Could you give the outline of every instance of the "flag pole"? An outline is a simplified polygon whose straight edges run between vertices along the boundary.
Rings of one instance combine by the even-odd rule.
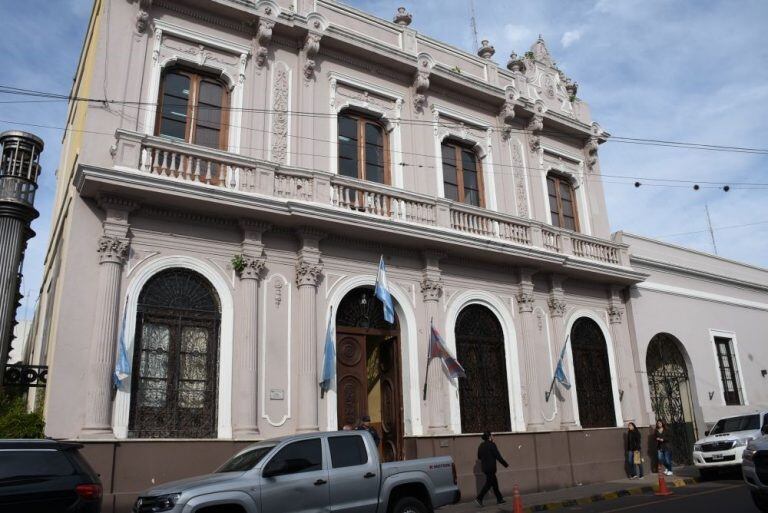
[[[557,373],[557,366],[556,368],[549,389],[545,394],[545,402],[548,402],[553,392],[554,387]],[[558,361],[558,367],[562,363],[563,357],[570,337],[570,333],[566,338],[566,340],[562,349],[560,357]]]
[[[430,328],[428,348],[428,353],[425,374],[425,380],[423,390],[423,401],[426,401],[427,393],[427,388],[429,369],[431,360],[430,356],[431,350],[430,351],[431,345],[432,334],[433,324],[433,318],[431,318],[430,323]]]

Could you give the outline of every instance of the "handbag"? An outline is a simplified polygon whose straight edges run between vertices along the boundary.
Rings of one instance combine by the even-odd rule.
[[[637,450],[633,452],[633,462],[635,465],[639,465],[642,463],[642,459],[641,452]]]

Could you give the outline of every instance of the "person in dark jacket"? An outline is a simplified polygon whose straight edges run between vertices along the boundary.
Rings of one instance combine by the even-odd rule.
[[[670,434],[665,422],[662,420],[656,420],[655,438],[657,443],[658,469],[660,474],[662,465],[665,467],[664,474],[667,475],[673,475],[671,453],[669,441],[670,441]]]
[[[380,442],[380,438],[378,433],[376,429],[370,424],[371,421],[370,416],[366,415],[362,417],[361,422],[356,429],[359,430],[364,430],[369,432],[373,438],[375,444],[378,448]]]
[[[478,455],[477,457],[481,464],[481,469],[485,476],[485,483],[475,501],[478,506],[482,506],[485,494],[492,488],[497,500],[498,505],[506,502],[500,492],[496,475],[497,465],[497,461],[507,468],[508,464],[500,454],[496,445],[493,441],[493,437],[491,433],[487,431],[482,434],[483,441],[478,448]]]
[[[630,479],[643,478],[643,469],[641,455],[641,435],[635,424],[632,422],[628,422],[627,441],[627,461],[628,469],[630,469]]]

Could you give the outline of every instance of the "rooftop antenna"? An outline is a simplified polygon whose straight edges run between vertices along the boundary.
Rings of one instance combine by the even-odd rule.
[[[708,228],[710,236],[713,249],[715,255],[718,255],[718,252],[715,239],[711,221],[710,214],[708,208],[708,206],[705,202],[705,208],[708,225]]]
[[[475,5],[474,0],[470,0],[470,22],[473,40],[473,46],[474,52],[477,52],[479,48],[478,41],[478,34],[476,18],[475,9]]]

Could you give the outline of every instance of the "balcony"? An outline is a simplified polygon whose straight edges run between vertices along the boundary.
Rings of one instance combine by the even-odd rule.
[[[393,242],[408,237],[407,244],[414,244],[414,239],[458,253],[477,256],[479,250],[504,255],[496,261],[510,263],[509,256],[515,257],[518,264],[603,275],[626,282],[641,281],[643,276],[630,268],[626,245],[557,228],[547,224],[392,187],[319,171],[286,166],[158,137],[118,130],[113,150],[115,166],[110,170],[83,167],[80,172],[77,187],[84,196],[127,191],[114,186],[119,182],[123,187],[143,189],[142,200],[165,189],[163,204],[168,193],[186,198],[177,202],[188,209],[195,200],[216,201],[218,214],[228,207],[232,216],[254,215],[255,209],[268,220],[284,224],[288,215],[302,218],[290,222],[317,225],[330,232],[334,226],[343,234],[348,234],[350,225],[362,236],[367,228],[379,231],[370,237],[380,241],[383,229]]]

